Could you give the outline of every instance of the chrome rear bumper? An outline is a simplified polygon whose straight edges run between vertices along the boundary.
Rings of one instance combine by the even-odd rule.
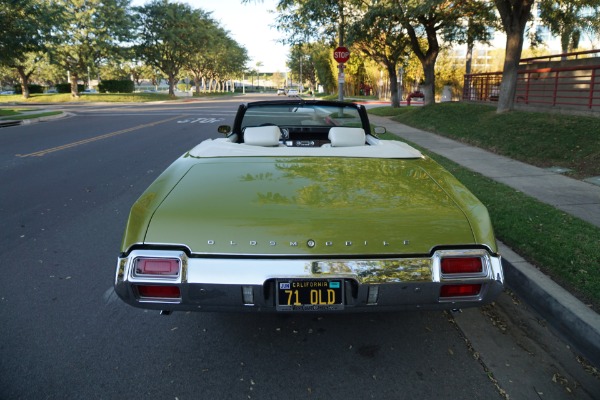
[[[316,259],[312,260],[288,258],[212,258],[188,257],[185,252],[173,250],[134,250],[125,257],[118,259],[114,290],[124,301],[133,306],[144,308],[171,311],[276,311],[276,281],[299,279],[328,279],[335,278],[343,280],[345,305],[342,312],[355,311],[411,310],[422,309],[448,309],[480,306],[490,302],[503,290],[504,278],[500,257],[481,249],[462,250],[438,250],[430,257],[416,258],[356,259]],[[166,258],[180,260],[180,273],[176,276],[143,276],[135,271],[136,261],[144,258]],[[445,257],[480,257],[484,268],[478,273],[445,275],[441,273],[440,260]],[[440,292],[443,285],[481,285],[481,289],[476,295],[448,297],[441,297]],[[139,286],[174,286],[179,288],[179,296],[169,298],[150,297],[140,294]]]

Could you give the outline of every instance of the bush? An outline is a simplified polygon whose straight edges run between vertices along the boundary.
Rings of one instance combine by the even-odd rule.
[[[28,85],[29,93],[32,94],[36,94],[43,93],[44,91],[42,86],[41,85],[31,84],[33,85]],[[22,90],[21,85],[16,85],[15,84],[14,89],[15,94],[22,94]]]
[[[98,91],[101,93],[133,93],[135,86],[133,81],[129,80],[102,80],[98,86]]]

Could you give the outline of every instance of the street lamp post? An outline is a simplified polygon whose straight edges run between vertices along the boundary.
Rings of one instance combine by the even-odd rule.
[[[300,70],[298,86],[299,93],[302,93],[302,62],[303,56],[301,53],[300,62]]]
[[[398,71],[398,101],[399,103],[402,101],[403,93],[403,82],[404,68],[401,66]]]

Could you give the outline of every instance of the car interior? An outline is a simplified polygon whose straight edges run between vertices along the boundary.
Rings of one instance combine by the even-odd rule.
[[[333,127],[324,129],[322,128],[312,128],[306,131],[286,128],[280,128],[274,125],[268,125],[270,126],[246,127],[243,134],[243,141],[246,145],[270,147],[275,146],[298,147],[339,147],[362,146],[366,145],[366,135],[363,128],[347,127]]]
[[[297,147],[320,147],[324,146],[333,147],[363,146],[368,144],[367,135],[365,131],[359,110],[353,106],[342,106],[338,104],[304,103],[285,103],[275,104],[271,103],[248,107],[245,112],[239,128],[241,134],[237,136],[238,142],[254,146],[270,147],[274,146]]]

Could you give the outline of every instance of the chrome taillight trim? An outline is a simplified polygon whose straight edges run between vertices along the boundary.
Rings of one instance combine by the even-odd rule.
[[[142,279],[147,278],[162,278],[174,280],[177,280],[181,274],[182,268],[182,262],[181,258],[177,257],[170,258],[161,256],[161,257],[138,256],[133,259],[132,260],[131,276],[133,277]],[[178,262],[178,270],[176,274],[148,274],[150,273],[143,274],[137,273],[137,263],[143,260],[150,260],[155,259],[174,260]]]
[[[127,260],[126,264],[122,273],[127,275],[127,280],[133,283],[149,283],[153,282],[158,283],[181,283],[187,281],[188,259],[184,252],[180,251],[164,250],[145,250],[141,251],[135,251],[130,254],[130,256],[120,260]],[[141,259],[173,259],[179,261],[179,273],[175,275],[145,274],[137,274],[135,271],[136,263]]]
[[[482,249],[464,249],[456,250],[439,250],[435,252],[432,258],[434,275],[434,281],[441,282],[461,281],[470,280],[495,279],[496,273],[500,273],[502,276],[502,270],[501,265],[492,265],[493,259],[499,259],[499,257],[493,257],[486,251]],[[442,273],[441,262],[442,258],[477,258],[481,259],[482,267],[482,271],[474,273],[458,273],[446,274]]]

